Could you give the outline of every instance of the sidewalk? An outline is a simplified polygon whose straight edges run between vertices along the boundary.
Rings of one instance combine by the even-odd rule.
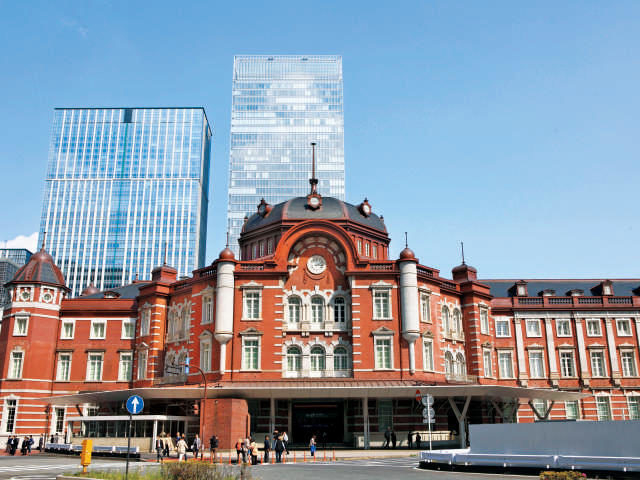
[[[333,461],[335,454],[335,460],[360,460],[365,459],[388,458],[417,457],[422,449],[372,449],[368,450],[362,449],[345,450],[343,449],[335,450],[327,448],[326,451],[320,449],[316,451],[316,461]],[[286,459],[286,463],[294,463],[294,452],[296,463],[312,460],[308,449],[296,449],[289,452]],[[235,450],[218,450],[217,455],[219,464],[221,456],[223,464],[229,464],[229,456],[234,464],[237,457]],[[141,461],[156,462],[156,454],[141,452]],[[165,459],[165,461],[177,461],[177,457],[174,452],[170,457]],[[204,457],[205,461],[210,461],[210,452],[205,452]],[[188,460],[193,460],[193,455],[188,452]],[[273,451],[270,456],[274,456]],[[259,454],[263,455],[262,450]]]

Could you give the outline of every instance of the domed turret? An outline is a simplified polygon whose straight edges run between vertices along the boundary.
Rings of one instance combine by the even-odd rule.
[[[219,260],[226,261],[235,261],[235,257],[233,251],[228,247],[227,247],[221,251],[219,255]]]
[[[32,255],[28,263],[19,269],[14,277],[9,284],[22,283],[44,284],[54,286],[62,287],[67,289],[64,276],[60,269],[55,263],[51,255],[45,250],[43,245],[40,251]]]
[[[409,248],[407,247],[401,251],[400,254],[399,259],[402,260],[416,260],[416,258],[414,252]]]

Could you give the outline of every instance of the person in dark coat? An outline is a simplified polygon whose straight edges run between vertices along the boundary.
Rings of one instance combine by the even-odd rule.
[[[264,463],[267,464],[269,463],[269,456],[271,449],[271,443],[269,435],[265,436],[264,445]]]
[[[414,433],[410,432],[408,434],[407,440],[408,438],[408,448],[411,449],[413,445],[413,434]]]
[[[392,430],[391,433],[391,440],[392,448],[394,449],[396,448],[397,438],[396,434],[394,430]]]
[[[416,446],[419,450],[421,447],[421,437],[419,432],[417,432],[416,435]]]
[[[218,441],[217,437],[214,435],[212,435],[209,442],[210,446],[210,452],[214,463],[216,462],[217,458],[217,450],[219,442]]]
[[[391,430],[388,426],[384,433],[384,439],[383,448],[389,448],[389,446],[391,438]]]
[[[276,440],[275,446],[276,458],[276,462],[281,464],[283,452],[286,450],[285,449],[284,443],[281,435]]]
[[[165,447],[164,442],[162,436],[160,436],[156,438],[155,444],[155,448],[157,455],[157,462],[162,464],[164,455]]]
[[[44,439],[43,435],[40,435],[39,441],[38,444],[38,451],[41,452],[43,451],[44,445]]]
[[[16,451],[18,448],[20,441],[21,440],[17,437],[19,436],[14,436],[13,439],[12,447],[11,451],[11,455],[15,455]]]

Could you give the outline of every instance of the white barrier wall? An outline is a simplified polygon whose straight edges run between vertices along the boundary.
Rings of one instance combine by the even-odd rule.
[[[470,438],[470,451],[474,454],[558,455],[591,456],[640,457],[640,421],[592,421],[546,422],[511,424],[482,424],[469,426]]]

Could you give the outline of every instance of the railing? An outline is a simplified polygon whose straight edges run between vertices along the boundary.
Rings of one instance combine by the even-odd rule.
[[[445,378],[447,382],[452,383],[461,383],[468,384],[477,383],[478,379],[477,375],[473,375],[458,373],[445,373]]]
[[[423,275],[427,277],[432,278],[434,277],[434,272],[425,268],[419,267],[417,267],[417,273]]]
[[[211,266],[206,268],[199,271],[198,273],[201,278],[205,278],[209,277],[214,276],[217,274],[217,266]]]
[[[239,270],[246,271],[260,271],[264,270],[264,265],[260,264],[240,264],[239,266]]]
[[[382,271],[390,271],[394,270],[394,264],[392,263],[371,263],[370,266],[371,270]]]
[[[570,305],[574,303],[571,297],[549,297],[547,302],[551,305],[562,305],[566,304]]]
[[[447,288],[454,290],[457,290],[457,284],[452,282],[444,281],[442,281],[442,287]]]
[[[631,297],[607,297],[607,300],[609,304],[622,304],[631,305],[633,302]]]
[[[539,297],[518,297],[518,304],[523,305],[542,305],[543,303],[543,298]]]
[[[598,297],[578,297],[578,304],[602,304],[602,298]]]

